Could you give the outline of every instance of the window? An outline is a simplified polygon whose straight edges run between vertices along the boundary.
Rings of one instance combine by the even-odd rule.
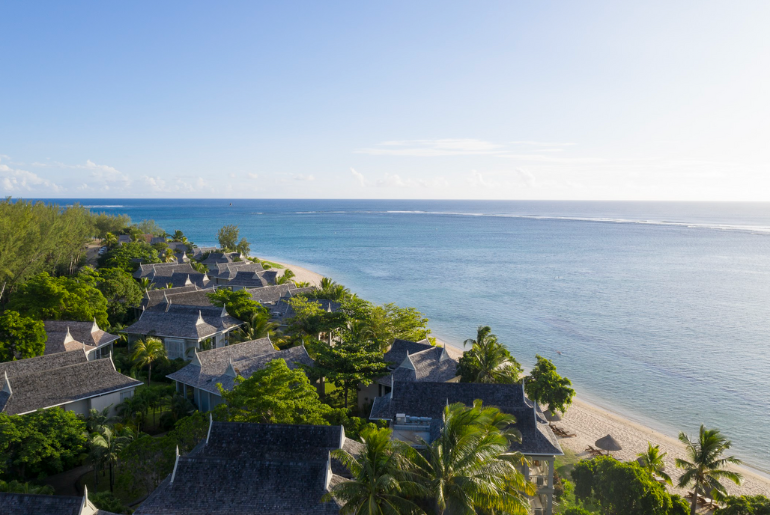
[[[185,358],[185,340],[179,339],[165,338],[165,345],[168,359]]]

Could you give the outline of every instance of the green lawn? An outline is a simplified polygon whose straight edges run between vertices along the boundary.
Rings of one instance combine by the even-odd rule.
[[[268,264],[271,268],[280,269],[286,268],[283,265],[273,262],[265,260],[261,260],[261,262],[264,264]]]

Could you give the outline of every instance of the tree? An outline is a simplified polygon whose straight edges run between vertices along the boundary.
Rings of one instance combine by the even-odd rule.
[[[311,348],[315,363],[312,369],[312,377],[323,377],[330,381],[336,386],[344,390],[344,407],[348,409],[348,398],[350,389],[355,390],[358,385],[367,386],[376,378],[385,374],[387,370],[387,365],[384,361],[383,356],[378,344],[372,340],[344,338],[333,346],[320,342],[315,343]]]
[[[243,256],[248,256],[250,252],[250,245],[248,241],[244,238],[241,238],[241,239],[237,245],[235,246],[235,250],[240,254],[245,255]]]
[[[133,273],[139,266],[139,262],[144,263],[160,263],[161,261],[157,250],[144,241],[133,241],[119,246],[111,248],[99,258],[99,266],[102,268],[119,268],[129,273]]]
[[[104,326],[108,325],[107,306],[107,301],[100,291],[93,285],[92,281],[77,277],[52,277],[44,271],[23,284],[11,295],[7,308],[18,312],[22,315],[40,320],[58,320],[91,321],[96,320],[99,325]]]
[[[492,333],[489,326],[479,326],[477,332],[476,340],[470,339],[466,340],[463,344],[472,346],[470,350],[464,353],[459,362],[459,373],[463,382],[495,383],[517,383],[523,370],[519,363],[514,359],[506,348],[497,341],[497,337]]]
[[[0,480],[0,492],[7,493],[38,494],[36,495],[52,495],[56,492],[53,487],[49,485],[45,485],[39,486],[24,482],[21,482],[14,480],[7,482]]]
[[[642,468],[662,478],[670,485],[672,485],[672,481],[669,475],[664,472],[665,466],[664,457],[668,454],[664,452],[661,455],[659,445],[654,446],[648,441],[648,447],[646,452],[637,454],[640,460]]]
[[[162,341],[156,338],[148,337],[135,343],[131,358],[134,363],[141,367],[148,366],[148,385],[151,384],[151,380],[152,364],[157,361],[163,361],[167,360],[166,350]]]
[[[105,512],[114,513],[126,513],[127,507],[110,491],[105,491],[101,492],[89,492],[88,497],[90,502],[98,509]]]
[[[189,241],[188,239],[181,230],[175,230],[172,236],[171,237],[171,241],[176,242],[178,242],[187,244]]]
[[[342,462],[354,478],[337,484],[321,499],[325,502],[337,499],[343,504],[340,514],[361,515],[384,515],[421,514],[425,512],[405,496],[420,492],[419,486],[408,480],[402,472],[405,464],[403,458],[406,453],[406,444],[397,440],[391,440],[391,429],[369,429],[362,433],[363,450],[357,458],[342,449],[332,450],[332,457]]]
[[[285,284],[289,282],[295,275],[293,271],[289,269],[284,270],[284,274],[280,277],[276,279],[276,284]]]
[[[241,290],[233,291],[226,289],[219,289],[214,292],[207,294],[208,297],[216,307],[224,307],[230,315],[243,321],[250,321],[254,316],[267,313],[267,310],[254,300],[247,290]]]
[[[678,486],[684,488],[691,484],[694,485],[694,493],[699,494],[711,493],[715,491],[723,495],[727,492],[719,480],[727,479],[739,485],[742,478],[740,474],[724,469],[727,464],[741,464],[740,460],[732,456],[725,457],[724,452],[731,448],[731,442],[716,429],[708,430],[701,424],[698,440],[693,440],[682,431],[679,435],[679,440],[685,444],[688,460],[676,458],[676,467],[685,470],[679,480]],[[692,499],[691,512],[694,515],[697,507],[697,495]]]
[[[672,515],[676,513],[674,503],[665,488],[654,480],[650,474],[635,462],[626,463],[620,462],[608,456],[578,462],[572,472],[572,476],[575,481],[575,493],[578,500],[583,501],[595,500],[602,508],[603,513],[623,515]]]
[[[557,374],[555,365],[549,360],[537,355],[537,363],[530,375],[530,379],[526,382],[525,389],[528,397],[542,404],[547,404],[552,413],[557,411],[564,413],[571,404],[575,393],[574,389],[571,388],[571,382]]]
[[[117,245],[118,243],[118,239],[113,233],[109,232],[107,232],[104,236],[102,240],[102,244],[107,247],[113,247]]]
[[[326,277],[321,279],[320,289],[315,290],[309,294],[310,298],[331,300],[337,302],[341,302],[351,296],[350,291],[342,285],[338,284],[331,279]]]
[[[23,317],[16,311],[8,310],[0,314],[0,362],[43,356],[47,337],[43,322],[27,317]]]
[[[220,247],[223,251],[228,252],[235,251],[237,244],[239,233],[238,225],[225,225],[219,230],[217,235]]]
[[[728,496],[723,499],[723,506],[717,509],[713,515],[770,515],[770,499],[762,495],[748,496]]]
[[[257,313],[247,322],[241,327],[242,334],[246,341],[254,340],[267,337],[273,337],[279,325],[273,322],[270,322],[269,315],[265,313]]]
[[[166,232],[153,220],[149,219],[150,220],[143,220],[135,226],[144,234],[150,234],[154,236],[162,237],[166,236]]]
[[[253,373],[248,379],[238,376],[233,390],[228,391],[217,385],[224,402],[216,408],[218,416],[229,421],[261,423],[308,424],[329,425],[325,418],[331,414],[332,408],[321,402],[315,387],[311,385],[305,373],[301,369],[290,370],[283,359],[277,359],[268,363],[266,367]]]
[[[140,306],[143,296],[143,291],[137,282],[132,276],[122,269],[118,268],[108,268],[95,271],[89,267],[84,267],[78,275],[89,275],[94,281],[95,286],[100,291],[107,301],[107,312],[111,324],[124,323],[128,320],[132,309]]]
[[[496,513],[527,514],[530,507],[525,495],[534,495],[535,489],[516,468],[517,463],[523,463],[524,459],[519,453],[509,453],[510,443],[521,440],[521,436],[512,427],[516,418],[491,407],[483,408],[479,400],[471,408],[458,403],[445,407],[443,415],[443,427],[438,437],[431,443],[421,442],[426,448],[424,454],[408,447],[404,452],[409,460],[408,477],[421,486],[421,496],[433,502],[435,514],[492,512]]]
[[[92,213],[91,218],[95,231],[96,237],[105,238],[108,233],[116,234],[119,233],[131,225],[131,220],[129,216],[124,214],[118,215],[107,214],[105,211],[100,213]]]
[[[0,413],[0,474],[6,474],[23,481],[32,478],[55,474],[71,468],[80,464],[87,450],[87,443],[85,422],[72,412],[59,409],[49,409],[23,415],[8,415]]]
[[[117,433],[111,426],[104,425],[96,432],[91,435],[89,442],[93,452],[109,465],[109,480],[110,492],[114,491],[114,468],[117,463],[119,454],[126,445],[134,439],[134,435],[129,428],[124,428],[121,433]]]

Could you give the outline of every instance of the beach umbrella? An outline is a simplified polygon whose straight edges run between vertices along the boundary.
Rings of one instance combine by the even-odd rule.
[[[609,434],[599,439],[595,443],[596,447],[600,449],[605,450],[609,452],[622,450],[620,443]]]
[[[549,422],[553,422],[562,420],[562,419],[561,415],[557,412],[553,412],[550,410],[546,410],[544,413],[545,417]]]

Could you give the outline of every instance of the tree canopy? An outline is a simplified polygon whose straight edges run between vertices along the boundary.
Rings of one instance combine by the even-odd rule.
[[[770,515],[770,499],[763,495],[747,496],[729,496],[723,499],[723,506],[717,509],[713,515]]]
[[[34,318],[40,320],[58,320],[91,321],[95,319],[100,326],[105,328],[108,324],[107,301],[100,291],[93,285],[90,279],[64,276],[60,277],[51,277],[47,272],[42,272],[17,288],[10,297],[7,308],[18,312],[23,316]]]
[[[234,291],[223,288],[207,294],[209,298],[215,306],[224,307],[230,315],[243,321],[249,321],[254,318],[252,317],[267,313],[266,309],[256,302],[246,290],[240,290]]]
[[[112,247],[99,258],[99,266],[103,268],[119,268],[127,272],[132,273],[139,267],[139,260],[142,263],[160,263],[162,260],[157,250],[147,243],[143,241],[135,241]]]
[[[111,324],[124,323],[131,318],[131,310],[141,304],[143,293],[139,285],[129,273],[119,268],[104,268],[96,270],[90,267],[83,267],[78,274],[78,277],[92,282],[98,290],[102,292],[107,301],[107,307],[108,317]]]
[[[465,345],[471,344],[471,349],[463,354],[458,363],[458,373],[461,377],[461,382],[504,383],[517,383],[523,370],[521,366],[504,346],[498,342],[496,335],[492,334],[490,326],[479,326],[476,339],[469,339],[465,341]]]
[[[537,355],[537,363],[530,375],[530,379],[526,382],[525,389],[528,397],[542,404],[547,404],[549,408],[552,412],[565,412],[572,402],[575,392],[571,387],[571,380],[562,377],[556,372],[556,368],[551,361],[541,356]]]
[[[237,225],[226,225],[218,230],[217,238],[221,249],[227,252],[235,251],[238,243],[239,229]]]
[[[247,380],[240,376],[236,378],[236,385],[233,390],[228,391],[217,385],[224,402],[216,408],[217,416],[228,421],[260,423],[307,424],[328,425],[326,417],[331,416],[333,411],[331,407],[321,402],[315,387],[310,383],[304,372],[300,369],[291,370],[283,359],[277,359],[268,363],[266,367],[255,372]]]
[[[15,311],[8,310],[0,314],[0,362],[43,356],[47,337],[43,322],[28,317],[24,317]]]

